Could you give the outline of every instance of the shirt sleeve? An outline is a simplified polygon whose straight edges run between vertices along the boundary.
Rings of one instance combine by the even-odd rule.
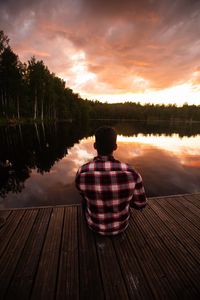
[[[130,203],[130,206],[136,209],[141,209],[145,207],[147,203],[147,200],[144,187],[143,184],[142,178],[139,173],[137,178],[135,188],[133,194],[133,196]]]
[[[82,207],[85,211],[86,205],[86,201],[84,195],[85,194],[81,191],[80,186],[80,181],[81,169],[80,167],[76,174],[75,179],[75,183],[76,187],[78,190],[82,198],[82,203],[81,201]]]

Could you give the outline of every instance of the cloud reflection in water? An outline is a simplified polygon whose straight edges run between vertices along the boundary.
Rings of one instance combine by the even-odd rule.
[[[120,160],[128,163],[137,169],[141,174],[143,178],[147,195],[150,196],[169,195],[187,193],[200,192],[200,135],[194,137],[180,138],[177,135],[168,137],[163,135],[159,136],[152,135],[148,136],[139,135],[135,137],[128,138],[121,135],[118,140],[118,148],[115,153],[115,157]],[[9,193],[5,201],[0,201],[0,207],[16,207],[56,205],[79,203],[80,199],[79,195],[74,186],[74,179],[77,169],[83,164],[95,156],[96,152],[93,148],[94,137],[85,138],[68,150],[68,154],[62,159],[54,164],[49,173],[40,174],[33,170],[30,177],[25,183],[25,189],[19,194],[15,194]]]

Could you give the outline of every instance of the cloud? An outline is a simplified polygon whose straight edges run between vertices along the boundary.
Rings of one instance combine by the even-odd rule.
[[[123,0],[112,0],[108,1],[96,0],[25,1],[1,0],[0,5],[0,26],[11,39],[11,45],[19,55],[21,60],[26,61],[33,55],[42,60],[49,66],[50,70],[63,77],[69,86],[81,93],[91,93],[99,94],[103,92],[109,93],[144,92],[148,90],[157,90],[188,82],[199,85],[199,77],[193,80],[191,78],[199,65],[200,51],[199,29],[200,25],[200,0],[179,0],[175,1],[153,0]]]

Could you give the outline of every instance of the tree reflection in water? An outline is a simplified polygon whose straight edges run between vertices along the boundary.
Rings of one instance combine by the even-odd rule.
[[[88,134],[87,125],[82,123],[80,127],[73,123],[50,123],[46,124],[42,123],[36,124],[37,123],[29,125],[23,125],[4,127],[0,127],[0,139],[1,143],[0,152],[0,196],[5,197],[7,193],[11,191],[15,193],[21,192],[24,186],[24,182],[30,175],[31,169],[35,169],[40,173],[49,172],[55,162],[63,158],[67,153],[68,149]]]

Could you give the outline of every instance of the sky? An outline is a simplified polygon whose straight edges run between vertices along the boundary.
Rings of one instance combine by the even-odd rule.
[[[33,55],[39,60],[43,60],[51,72],[65,80],[66,86],[71,88],[83,98],[110,102],[108,103],[130,101],[145,103],[174,103],[178,105],[185,103],[200,105],[200,0],[53,0],[0,0],[0,27],[10,39],[10,45],[17,54],[22,62],[27,62]]]

